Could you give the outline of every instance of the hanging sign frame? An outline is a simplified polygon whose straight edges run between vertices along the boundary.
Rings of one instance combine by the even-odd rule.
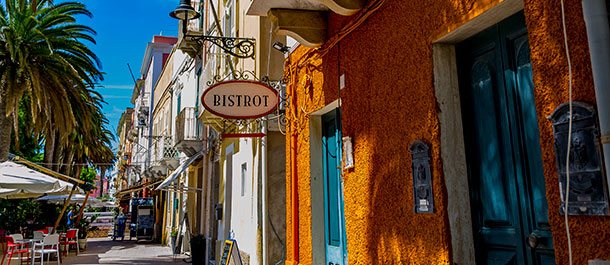
[[[217,83],[207,89],[203,94],[201,98],[202,103],[206,110],[220,117],[227,119],[254,119],[266,116],[274,112],[280,102],[278,92],[267,84],[262,82],[247,80],[231,80]]]

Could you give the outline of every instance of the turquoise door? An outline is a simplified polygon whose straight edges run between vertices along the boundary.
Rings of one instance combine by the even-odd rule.
[[[326,255],[326,265],[343,265],[347,264],[345,224],[343,205],[343,190],[341,178],[341,154],[340,143],[341,137],[340,112],[337,110],[322,116],[322,131],[324,182],[324,207],[325,229]]]
[[[523,13],[518,13],[455,47],[457,52],[467,158],[477,264],[510,264],[537,265],[554,264],[553,246],[549,224],[537,120],[528,41]]]

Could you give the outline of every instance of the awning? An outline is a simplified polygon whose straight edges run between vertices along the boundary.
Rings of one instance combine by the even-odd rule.
[[[161,189],[161,190],[174,192],[183,193],[200,193],[204,190],[200,188],[191,187],[182,185],[176,185],[178,184],[174,185],[170,185]]]
[[[135,185],[126,189],[124,189],[116,193],[115,192],[115,197],[119,197],[124,194],[138,191],[148,187],[156,185],[162,182],[164,180],[159,180],[151,182]]]
[[[186,170],[186,168],[196,160],[202,157],[204,152],[203,153],[203,150],[197,153],[191,157],[189,158],[171,173],[156,189],[156,190],[160,190],[165,188],[171,184],[169,183],[171,183],[176,180],[179,175]]]

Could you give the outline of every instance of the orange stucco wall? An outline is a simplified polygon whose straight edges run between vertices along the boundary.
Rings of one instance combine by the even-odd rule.
[[[384,5],[348,36],[321,57],[316,50],[300,47],[291,54],[286,64],[286,71],[289,79],[288,90],[291,100],[288,112],[287,153],[287,209],[294,207],[291,192],[291,178],[296,172],[298,180],[298,263],[312,264],[309,129],[309,114],[338,99],[338,73],[346,73],[346,88],[341,91],[343,135],[353,137],[355,168],[343,175],[345,188],[345,211],[348,246],[348,257],[350,264],[451,264],[451,241],[446,206],[447,198],[440,156],[440,133],[434,89],[432,41],[500,2],[488,0],[451,0],[417,1],[387,0]],[[559,105],[567,100],[567,64],[564,55],[559,2],[555,0],[526,0],[524,4],[531,49],[537,107],[549,207],[549,215],[554,238],[557,264],[567,264],[567,244],[562,218],[559,214],[559,194],[551,125],[546,118]],[[594,105],[594,96],[586,37],[580,0],[566,0],[568,28],[574,74],[574,98]],[[571,217],[571,223],[575,264],[584,264],[589,259],[610,257],[610,217]],[[435,210],[434,214],[414,214],[409,144],[416,139],[421,139],[431,144],[431,149]],[[294,262],[292,219],[291,211],[287,210],[287,262]],[[329,38],[348,22],[349,18],[329,15]]]
[[[568,71],[562,35],[560,5],[559,1],[527,1],[525,7],[531,50],[531,56],[534,73],[534,81],[536,88],[536,102],[540,129],[542,153],[544,164],[544,174],[546,178],[547,198],[549,209],[549,217],[553,234],[557,264],[568,264],[567,242],[563,216],[559,213],[560,203],[560,195],[558,187],[558,177],[555,160],[554,143],[551,123],[546,119],[558,105],[568,100]],[[574,99],[596,106],[586,32],[582,12],[581,1],[571,1],[566,1],[569,42],[574,79],[573,86]],[[600,217],[574,216],[570,218],[570,228],[574,258],[574,264],[586,264],[589,259],[610,259],[610,217]]]

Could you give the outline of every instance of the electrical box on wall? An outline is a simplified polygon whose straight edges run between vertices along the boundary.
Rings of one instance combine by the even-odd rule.
[[[572,102],[572,131],[570,139],[568,139],[570,115],[570,106],[567,102],[559,106],[549,118],[553,124],[556,158],[559,176],[559,184],[562,202],[560,211],[564,213],[566,206],[566,179],[569,173],[569,193],[567,212],[571,215],[608,215],[608,193],[606,180],[603,171],[599,134],[595,109],[586,103],[578,102]],[[569,164],[566,168],[568,148],[569,147]]]

